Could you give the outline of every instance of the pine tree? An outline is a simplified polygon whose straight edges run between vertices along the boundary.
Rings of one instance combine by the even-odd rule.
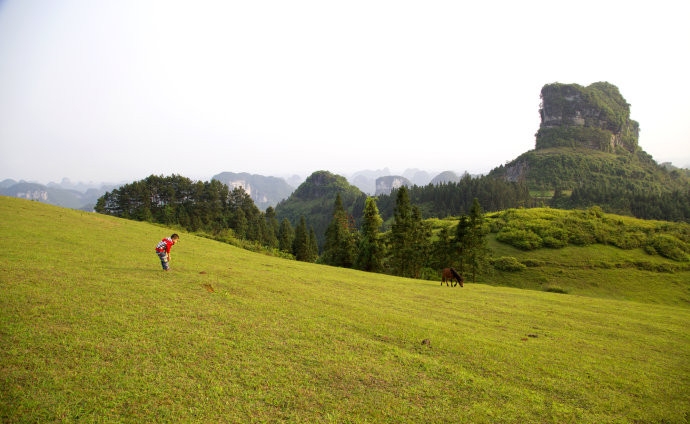
[[[490,251],[488,248],[483,225],[484,221],[484,217],[482,209],[477,198],[475,198],[469,214],[469,251],[467,256],[469,269],[472,275],[472,281],[476,283],[476,275],[481,273],[485,268],[488,262]]]
[[[265,223],[264,232],[263,243],[267,246],[271,248],[277,248],[279,245],[278,240],[278,236],[280,229],[280,225],[278,221],[273,207],[269,206],[266,210],[264,214]]]
[[[295,230],[295,236],[292,245],[292,253],[298,261],[309,261],[313,258],[312,248],[309,239],[309,234],[304,216],[300,216],[300,221]]]
[[[414,247],[409,258],[409,264],[412,278],[421,278],[422,269],[429,261],[431,230],[430,224],[423,221],[421,210],[416,206],[412,206],[412,244]]]
[[[420,210],[416,207],[412,207],[410,203],[407,189],[404,185],[398,190],[394,212],[394,219],[389,236],[390,250],[389,262],[392,274],[415,278],[419,276],[428,254],[429,228],[423,223]]]
[[[322,262],[329,265],[341,267],[352,267],[354,262],[355,250],[355,240],[353,234],[353,230],[350,226],[348,215],[343,206],[339,192],[336,197],[334,208],[333,217],[325,232],[325,242],[322,257]]]
[[[281,223],[279,228],[278,235],[278,246],[279,250],[289,253],[291,253],[293,249],[292,248],[294,236],[294,231],[288,219],[284,218]]]
[[[456,251],[458,255],[458,269],[460,274],[464,274],[465,270],[466,256],[469,252],[471,248],[469,235],[470,231],[470,221],[468,215],[461,215],[456,228],[456,233],[454,241],[456,247]]]
[[[308,262],[315,262],[318,258],[318,243],[315,232],[314,228],[310,227],[308,242],[309,249],[308,254]]]
[[[433,259],[430,265],[437,269],[442,269],[448,267],[454,267],[453,259],[455,258],[453,244],[448,227],[444,226],[439,231],[437,240],[432,245]]]
[[[365,200],[364,214],[360,234],[360,239],[358,244],[357,255],[355,262],[355,268],[366,271],[373,272],[380,272],[383,267],[382,263],[383,259],[383,247],[379,235],[379,229],[383,221],[380,215],[377,207],[375,198],[370,197]]]

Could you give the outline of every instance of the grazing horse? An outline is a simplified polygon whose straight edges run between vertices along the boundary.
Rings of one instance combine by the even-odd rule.
[[[458,284],[462,287],[464,287],[464,278],[453,268],[444,268],[442,271],[442,279],[441,286],[444,282],[448,287],[448,281],[450,281],[451,288]],[[453,283],[455,279],[456,283]]]

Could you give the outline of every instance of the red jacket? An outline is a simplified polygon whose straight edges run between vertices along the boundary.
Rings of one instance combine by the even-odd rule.
[[[158,253],[165,252],[169,254],[171,248],[174,244],[174,243],[170,237],[162,239],[163,240],[157,244],[156,248],[156,252]]]

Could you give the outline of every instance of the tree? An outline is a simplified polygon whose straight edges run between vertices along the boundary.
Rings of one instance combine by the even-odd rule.
[[[294,236],[294,231],[288,219],[284,218],[281,223],[279,228],[278,235],[278,246],[279,250],[289,253],[292,253]]]
[[[414,246],[412,246],[412,223],[411,208],[406,187],[402,186],[397,192],[396,201],[396,205],[394,209],[394,220],[389,235],[390,247],[389,256],[390,271],[395,275],[410,276],[407,259],[413,252]]]
[[[469,230],[468,234],[469,238],[469,250],[467,257],[469,269],[472,275],[472,281],[476,282],[476,275],[482,272],[488,262],[490,251],[488,248],[483,224],[484,220],[483,212],[478,200],[475,198],[469,214]]]
[[[355,255],[355,243],[354,230],[350,225],[350,221],[348,215],[343,206],[339,192],[336,197],[334,208],[333,217],[325,232],[325,239],[324,248],[322,256],[322,262],[329,265],[341,267],[352,267]]]
[[[431,226],[422,219],[421,210],[416,206],[412,206],[412,244],[414,248],[410,257],[409,258],[409,264],[411,272],[411,276],[415,278],[420,278],[423,267],[428,261],[430,250]]]
[[[468,215],[461,215],[456,228],[456,234],[454,240],[458,255],[459,267],[460,274],[465,274],[465,269],[466,255],[471,248],[470,237],[469,235],[470,231],[470,221]]]
[[[454,251],[453,242],[448,227],[444,226],[440,230],[436,241],[432,243],[432,261],[430,261],[430,265],[437,269],[455,266],[453,259],[454,259]]]
[[[305,218],[302,216],[295,230],[295,236],[292,245],[292,253],[298,261],[310,262],[314,260],[313,244],[310,240],[310,235],[307,229]]]
[[[383,221],[379,214],[375,198],[370,197],[365,200],[364,214],[360,232],[360,236],[355,263],[355,268],[366,271],[373,272],[380,272],[383,267],[382,263],[383,259],[383,247],[380,238],[379,229]]]
[[[308,242],[309,249],[308,252],[308,262],[315,262],[318,258],[318,251],[319,251],[317,238],[313,227],[310,227]]]
[[[390,262],[391,272],[396,275],[416,278],[420,276],[422,268],[427,258],[428,252],[430,231],[428,226],[423,222],[421,212],[416,206],[412,207],[410,203],[407,188],[403,186],[398,190],[394,215],[394,219],[389,236],[390,250]]]
[[[278,236],[280,229],[280,225],[276,217],[275,211],[273,207],[269,206],[266,210],[264,214],[265,223],[263,239],[263,243],[267,246],[273,248],[277,248],[279,245],[278,240]]]

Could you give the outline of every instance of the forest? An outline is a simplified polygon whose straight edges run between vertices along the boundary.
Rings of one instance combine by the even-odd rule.
[[[287,217],[280,219],[273,207],[261,212],[242,188],[230,189],[219,181],[196,182],[181,176],[153,176],[108,192],[98,200],[97,212],[124,218],[163,224],[252,250],[298,260],[414,278],[436,279],[439,268],[452,266],[472,280],[493,268],[504,269],[525,264],[506,263],[507,258],[493,258],[486,239],[492,232],[498,241],[526,251],[541,248],[558,249],[569,245],[608,244],[624,249],[643,248],[649,254],[657,254],[681,263],[688,262],[690,251],[690,226],[685,222],[627,226],[620,218],[609,218],[600,206],[568,211],[535,206],[524,184],[500,182],[494,179],[465,177],[458,183],[397,189],[389,196],[361,198],[346,190],[340,179],[328,173],[321,173],[297,192],[298,196],[319,199],[317,211],[324,224],[320,238],[306,215],[301,215],[293,225]],[[492,211],[486,212],[481,202],[488,204]],[[535,211],[529,215],[520,211]]]

